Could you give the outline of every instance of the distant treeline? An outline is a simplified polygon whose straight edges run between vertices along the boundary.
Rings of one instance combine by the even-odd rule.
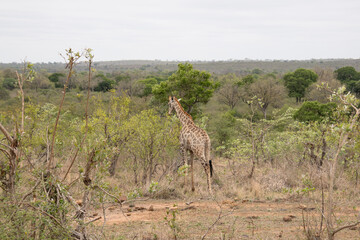
[[[215,61],[186,61],[192,64],[194,68],[204,71],[209,71],[210,73],[221,74],[233,73],[238,74],[245,74],[249,73],[254,69],[259,69],[264,72],[269,73],[286,73],[300,68],[311,69],[321,68],[322,69],[330,69],[335,70],[342,67],[351,66],[359,70],[360,63],[360,59],[314,59],[310,60],[241,60]],[[175,71],[179,63],[184,61],[171,61],[149,60],[124,60],[120,61],[105,61],[95,62],[94,66],[98,71],[107,72],[130,70],[137,69],[148,72]],[[49,72],[59,72],[65,68],[65,64],[58,62],[49,62],[47,63],[35,63],[33,68],[46,70]],[[4,69],[8,68],[15,69],[20,69],[23,65],[20,63],[0,63],[0,69]],[[77,64],[77,71],[86,71],[87,66],[85,62]]]

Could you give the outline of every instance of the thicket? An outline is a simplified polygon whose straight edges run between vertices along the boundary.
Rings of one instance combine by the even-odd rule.
[[[255,70],[244,74],[212,74],[194,69],[190,63],[180,64],[176,72],[137,70],[115,71],[111,73],[95,72],[91,50],[76,53],[69,49],[66,53],[67,68],[63,71],[50,73],[44,70],[34,69],[33,65],[25,63],[21,69],[7,69],[0,71],[0,128],[1,132],[0,151],[0,183],[1,191],[0,208],[1,214],[0,239],[60,239],[65,238],[90,239],[105,233],[93,226],[87,215],[90,207],[103,207],[106,202],[121,203],[123,198],[132,199],[146,196],[155,197],[175,197],[180,195],[178,176],[182,174],[179,170],[178,136],[180,126],[177,117],[165,114],[167,95],[177,95],[188,112],[196,115],[195,122],[208,132],[212,141],[213,155],[227,163],[226,172],[217,174],[216,190],[227,196],[236,196],[237,192],[230,192],[228,185],[240,186],[244,183],[241,179],[258,179],[271,192],[284,192],[309,191],[316,188],[325,190],[328,194],[325,200],[321,220],[327,222],[326,227],[321,227],[315,234],[322,236],[326,228],[329,238],[334,237],[338,229],[333,214],[336,203],[333,197],[333,189],[341,189],[336,180],[340,174],[353,184],[358,184],[359,160],[359,136],[358,131],[359,103],[352,93],[352,88],[337,88],[341,83],[335,78],[341,76],[340,71],[317,69],[311,70],[299,69],[284,75]],[[277,183],[262,179],[258,173],[263,166],[276,175]],[[77,71],[77,65],[81,59],[86,60],[88,71]],[[311,176],[307,172],[310,167],[315,174]],[[350,77],[340,82],[346,84]]]

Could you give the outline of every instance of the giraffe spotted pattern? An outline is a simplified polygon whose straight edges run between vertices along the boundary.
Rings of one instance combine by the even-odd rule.
[[[211,180],[212,170],[212,164],[210,158],[210,150],[211,146],[210,139],[206,131],[195,125],[195,124],[191,116],[187,113],[184,110],[177,99],[173,96],[169,96],[169,113],[170,115],[174,109],[176,114],[180,121],[182,127],[180,133],[179,142],[180,140],[180,150],[183,164],[187,163],[187,151],[191,152],[190,153],[191,174],[192,190],[193,191],[195,190],[193,176],[193,166],[194,156],[196,156],[201,162],[206,174],[209,193],[212,194]]]

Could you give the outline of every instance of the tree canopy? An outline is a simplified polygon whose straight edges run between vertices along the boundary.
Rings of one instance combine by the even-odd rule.
[[[287,73],[284,77],[284,83],[287,88],[289,92],[289,97],[295,97],[297,102],[300,102],[301,100],[305,95],[306,89],[313,83],[317,81],[318,77],[316,73],[310,70],[300,68],[293,72]]]
[[[101,92],[106,92],[114,88],[115,81],[106,77],[104,74],[99,74],[95,77],[102,79],[97,85],[94,89],[94,91],[99,91],[97,92],[103,91]]]
[[[296,119],[302,122],[319,122],[327,118],[331,118],[331,117],[337,106],[336,103],[332,102],[326,103],[327,104],[322,104],[316,101],[310,101],[303,103],[299,110],[295,112],[294,117]]]
[[[256,103],[264,115],[265,120],[266,119],[267,111],[268,107],[272,105],[273,106],[281,106],[285,95],[286,95],[286,90],[284,86],[277,80],[275,76],[270,74],[271,75],[266,75],[262,77],[250,85],[250,86],[247,90],[247,99],[249,100],[255,96],[261,100]]]
[[[357,95],[358,96],[360,96],[360,72],[357,72],[354,67],[348,66],[340,68],[334,72],[337,78],[341,83],[346,85],[346,90],[351,92]]]
[[[359,80],[360,78],[360,73],[356,71],[354,67],[348,66],[344,67],[343,67],[336,70],[335,72],[337,79],[341,81],[342,83],[346,83],[353,80]]]
[[[178,66],[178,70],[168,78],[168,80],[154,86],[152,92],[156,100],[160,102],[160,103],[164,103],[168,101],[168,95],[174,95],[181,99],[181,103],[184,108],[188,113],[192,113],[196,115],[197,107],[197,103],[207,103],[212,96],[214,91],[219,85],[218,83],[214,83],[210,78],[211,77],[210,73],[193,69],[192,64],[188,63],[180,63]]]

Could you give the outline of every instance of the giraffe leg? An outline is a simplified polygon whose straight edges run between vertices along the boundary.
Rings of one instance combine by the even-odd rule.
[[[194,182],[194,154],[191,150],[190,152],[190,156],[191,172],[191,181],[192,189],[193,193],[195,191]]]
[[[187,163],[186,148],[184,146],[180,146],[180,150],[182,158],[182,165],[188,164]],[[184,174],[184,186],[185,188],[187,183],[186,182],[187,169],[185,169]]]
[[[209,190],[210,195],[212,195],[211,179],[210,172],[210,168],[209,163],[204,160],[202,160],[202,165],[204,168],[205,172],[207,176],[208,192]]]

